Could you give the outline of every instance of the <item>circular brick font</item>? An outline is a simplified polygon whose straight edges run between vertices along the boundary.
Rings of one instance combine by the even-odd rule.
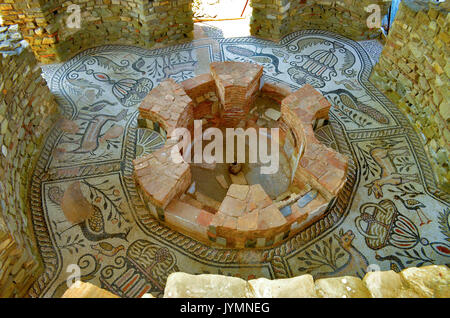
[[[219,62],[210,64],[211,74],[203,74],[178,84],[170,78],[151,91],[140,105],[138,123],[140,127],[154,130],[166,137],[166,145],[153,153],[134,160],[134,175],[139,192],[151,215],[182,233],[212,245],[235,248],[263,248],[273,246],[294,235],[323,215],[332,199],[336,197],[346,182],[347,168],[347,158],[318,142],[314,135],[314,129],[328,122],[328,113],[331,106],[327,99],[308,84],[293,93],[288,89],[262,82],[263,67],[254,64],[235,62]],[[245,132],[256,131],[258,138],[265,136],[265,142],[270,150],[279,149],[278,165],[275,173],[261,174],[261,168],[268,165],[260,162],[248,162],[252,144],[247,137],[246,162],[238,162],[236,153],[233,162],[219,163],[193,162],[189,160],[173,161],[172,152],[180,153],[176,147],[181,138],[171,138],[176,128],[186,128],[195,138],[197,126],[201,123],[202,127],[200,134],[210,127],[219,128],[226,137],[226,128],[243,128]],[[204,141],[200,146],[203,151]]]

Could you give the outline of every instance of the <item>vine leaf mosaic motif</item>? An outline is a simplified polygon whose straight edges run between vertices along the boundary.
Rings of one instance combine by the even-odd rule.
[[[289,34],[278,44],[250,37],[225,39],[218,37],[160,49],[148,50],[127,46],[106,46],[86,50],[59,67],[49,84],[61,107],[63,118],[56,124],[47,138],[32,178],[30,201],[32,221],[45,271],[31,288],[30,295],[34,297],[59,296],[66,290],[67,265],[78,264],[81,269],[81,280],[91,282],[124,297],[138,297],[148,292],[161,297],[168,274],[177,271],[192,273],[214,273],[250,279],[258,277],[281,278],[310,273],[316,277],[351,275],[362,277],[370,264],[377,264],[383,270],[392,269],[398,271],[407,266],[448,263],[450,254],[449,197],[438,190],[429,164],[417,136],[407,120],[391,102],[368,80],[372,65],[368,55],[358,43],[327,31],[304,31]],[[324,216],[294,237],[273,248],[240,250],[213,248],[175,231],[156,220],[147,212],[137,192],[132,175],[132,159],[150,153],[163,146],[164,138],[156,132],[137,128],[137,107],[146,94],[167,77],[179,82],[207,71],[201,68],[205,57],[218,61],[224,60],[245,61],[264,65],[264,81],[283,84],[295,90],[307,82],[323,93],[333,105],[330,111],[330,123],[314,132],[320,141],[349,157],[348,181],[343,190],[330,206]],[[86,211],[82,219],[76,219],[71,211]]]

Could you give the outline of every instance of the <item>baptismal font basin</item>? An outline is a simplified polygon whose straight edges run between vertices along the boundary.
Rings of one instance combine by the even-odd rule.
[[[345,184],[347,175],[347,158],[320,143],[314,136],[314,129],[328,121],[328,113],[331,106],[327,99],[308,84],[293,93],[288,89],[267,83],[262,83],[263,68],[255,64],[236,62],[215,62],[210,64],[211,74],[203,74],[180,83],[168,79],[152,90],[139,106],[139,127],[155,130],[166,138],[166,143],[162,148],[150,154],[134,160],[134,175],[139,193],[151,215],[182,233],[211,245],[234,248],[264,248],[273,246],[291,237],[324,215],[329,204],[339,193]],[[206,153],[215,156],[213,162],[206,160]],[[228,131],[234,131],[235,135],[229,138]],[[228,149],[231,138],[235,141]],[[186,135],[175,134],[181,130]]]

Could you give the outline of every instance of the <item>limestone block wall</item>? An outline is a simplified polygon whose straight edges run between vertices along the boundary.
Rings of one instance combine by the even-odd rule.
[[[380,29],[376,28],[368,28],[367,21],[372,12],[364,11],[370,5],[379,5],[381,17],[387,14],[391,0],[342,0],[338,1],[328,0],[252,0],[251,4],[253,8],[253,16],[251,22],[251,33],[253,35],[276,40],[289,33],[300,30],[311,29],[316,29],[332,31],[356,40],[368,39],[378,37],[381,33]]]
[[[0,28],[0,94],[0,264],[0,295],[18,296],[22,295],[21,283],[29,282],[28,277],[34,274],[34,269],[38,259],[32,256],[36,251],[33,232],[29,221],[28,196],[28,190],[35,159],[40,150],[43,139],[53,123],[57,112],[57,105],[44,80],[41,76],[41,71],[33,54],[24,41],[20,41],[21,37],[17,27],[13,26],[9,28]],[[32,262],[34,258],[36,263],[24,265],[25,270],[20,270],[25,262]]]
[[[7,233],[0,230],[0,298],[21,297],[19,298],[26,297],[28,290],[40,273],[39,264],[29,252],[19,247],[13,238]]]
[[[427,1],[402,1],[396,19],[390,31],[379,62],[374,68],[370,79],[399,106],[409,119],[421,138],[430,159],[437,179],[444,190],[450,193],[450,172],[449,168],[450,144],[450,132],[449,128],[450,114],[450,93],[449,89],[450,63],[449,49],[450,39],[449,32],[450,18],[448,14],[450,7],[449,1],[437,5]]]
[[[183,273],[173,273],[169,276],[165,286],[164,298],[446,298],[450,297],[450,269],[446,266],[431,265],[419,268],[414,267],[405,269],[399,273],[392,271],[380,271],[367,273],[362,279],[352,276],[315,279],[309,274],[286,279],[269,280],[265,278],[254,279],[248,281],[235,277],[208,274],[200,275],[191,275]],[[217,288],[217,286],[227,286],[227,288]]]
[[[405,269],[399,273],[393,271],[373,272],[368,272],[362,280],[358,277],[350,276],[318,279],[314,280],[312,276],[308,274],[291,278],[270,280],[262,278],[246,281],[236,277],[208,274],[194,275],[178,272],[170,275],[165,285],[164,298],[450,298],[450,269],[445,266],[430,265],[418,268],[414,267]],[[89,283],[80,282],[79,286],[74,285],[65,292],[62,298],[116,298],[118,297]],[[141,298],[155,298],[150,294],[146,294]]]
[[[281,38],[284,35],[289,33],[289,17],[291,5],[295,1],[289,0],[251,0],[250,4],[252,7],[252,15],[250,23],[250,30],[251,34],[259,37],[276,40]]]
[[[25,38],[29,42],[39,61],[45,63],[63,61],[80,51],[93,46],[115,43],[151,47],[159,43],[164,44],[172,44],[190,38],[193,27],[191,5],[191,0],[178,0],[174,1],[160,0],[74,0],[70,1],[56,0],[1,0],[0,5],[0,14],[4,25],[10,25],[18,23]],[[80,28],[73,27],[73,11],[69,11],[68,7],[73,4],[78,5],[80,9]]]

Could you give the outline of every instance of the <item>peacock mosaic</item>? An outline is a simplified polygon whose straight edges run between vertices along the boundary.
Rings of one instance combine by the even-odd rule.
[[[362,277],[372,266],[399,271],[406,267],[448,263],[450,252],[450,197],[437,188],[428,160],[418,137],[402,113],[368,80],[373,64],[365,50],[356,42],[326,31],[300,31],[286,36],[279,44],[250,37],[243,38],[196,40],[189,43],[155,50],[147,50],[129,46],[105,46],[87,50],[60,66],[49,82],[51,90],[56,96],[64,117],[54,127],[47,139],[32,178],[30,201],[33,225],[45,271],[29,291],[33,297],[59,297],[67,290],[68,265],[77,264],[81,269],[81,279],[99,286],[123,297],[138,297],[146,293],[162,296],[166,279],[171,272],[181,271],[194,274],[213,273],[250,279],[259,277],[282,278],[311,273],[315,278],[350,275]],[[133,176],[132,160],[159,149],[165,143],[164,137],[155,131],[137,127],[138,105],[151,89],[167,78],[180,82],[208,71],[204,66],[215,61],[235,61],[257,63],[264,67],[264,82],[285,85],[293,91],[308,83],[322,93],[332,104],[329,123],[315,130],[318,141],[345,155],[349,160],[347,183],[321,218],[293,237],[272,248],[261,249],[236,249],[211,247],[168,228],[149,214],[137,191]],[[76,211],[85,211],[85,219],[80,223]]]

